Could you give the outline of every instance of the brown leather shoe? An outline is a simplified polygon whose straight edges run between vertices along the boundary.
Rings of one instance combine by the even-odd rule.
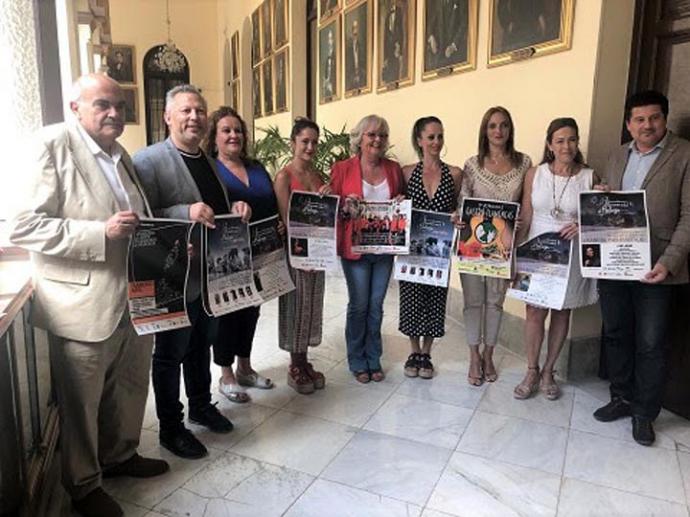
[[[123,511],[119,504],[99,486],[83,498],[71,501],[73,508],[83,517],[123,517]]]
[[[169,466],[167,462],[161,459],[145,458],[136,453],[131,458],[120,464],[112,467],[103,472],[103,478],[110,478],[126,476],[137,478],[148,478],[157,476],[169,471]]]

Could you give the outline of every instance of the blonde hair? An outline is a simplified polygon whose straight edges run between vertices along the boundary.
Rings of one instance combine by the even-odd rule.
[[[373,126],[378,129],[382,129],[386,133],[390,132],[389,126],[387,122],[384,118],[374,114],[366,116],[359,121],[350,132],[350,151],[353,155],[361,153],[361,142],[365,130],[371,126]],[[388,148],[388,140],[385,141],[384,153]]]

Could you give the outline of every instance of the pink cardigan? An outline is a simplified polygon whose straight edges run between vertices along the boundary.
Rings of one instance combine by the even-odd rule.
[[[337,162],[332,166],[330,182],[332,193],[341,197],[341,207],[344,202],[345,197],[351,194],[363,197],[362,176],[359,156],[354,156],[348,159]],[[351,220],[345,220],[339,216],[337,230],[337,241],[338,255],[348,260],[358,260],[361,255],[351,252],[353,224]],[[403,179],[400,165],[396,162],[384,158],[380,161],[384,169],[392,199],[403,192]]]

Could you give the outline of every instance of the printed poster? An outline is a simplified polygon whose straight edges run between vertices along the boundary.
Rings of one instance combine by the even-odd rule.
[[[132,323],[138,335],[143,335],[191,326],[185,304],[185,294],[189,271],[188,245],[193,222],[162,219],[142,219],[130,240],[128,252],[128,304]]]
[[[289,258],[291,266],[296,269],[311,270],[322,270],[333,269],[337,267],[336,222],[340,197],[331,195],[323,196],[315,193],[292,191],[288,211],[288,232]]]
[[[608,192],[592,191],[580,193],[579,202],[579,214],[581,253],[581,261],[580,266],[583,277],[619,280],[640,280],[651,268],[650,236],[645,191]]]
[[[261,297],[262,301],[266,302],[295,289],[295,287],[289,273],[284,243],[282,238],[278,231],[278,215],[249,224],[252,260],[253,279],[257,294]]]
[[[350,214],[353,220],[352,249],[353,253],[362,254],[405,254],[409,253],[410,233],[410,223],[412,206],[410,199],[399,202],[393,200],[387,201],[369,201],[361,200],[353,204]]]
[[[450,264],[455,230],[450,214],[413,209],[411,213],[410,246],[408,255],[396,255],[394,266],[394,278],[409,282],[442,287],[448,286]]]
[[[518,203],[472,198],[464,198],[460,212],[461,220],[465,225],[459,233],[456,254],[458,258],[457,263],[457,269],[461,273],[508,279],[512,277],[511,268],[514,243],[515,223],[518,217],[520,205]]]
[[[571,257],[572,253],[572,241],[563,239],[558,232],[551,232],[541,234],[518,246],[515,251],[517,273],[512,287],[508,289],[507,295],[532,305],[559,310],[563,308],[568,284]]]
[[[204,296],[205,308],[209,314],[217,317],[243,308],[260,304],[263,300],[256,290],[253,273],[249,226],[241,220],[240,216],[230,215],[224,215],[215,217],[215,229],[204,227],[206,263],[206,283],[207,288]]]

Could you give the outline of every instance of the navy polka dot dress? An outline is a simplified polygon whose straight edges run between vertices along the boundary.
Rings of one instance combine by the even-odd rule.
[[[399,332],[411,337],[419,337],[424,336],[437,338],[445,335],[445,317],[447,294],[447,288],[400,281],[399,322]],[[417,209],[449,213],[455,208],[456,196],[453,180],[448,165],[441,163],[441,181],[432,199],[429,198],[422,181],[423,164],[419,162],[413,171],[407,186],[406,197],[412,200],[412,207]]]

